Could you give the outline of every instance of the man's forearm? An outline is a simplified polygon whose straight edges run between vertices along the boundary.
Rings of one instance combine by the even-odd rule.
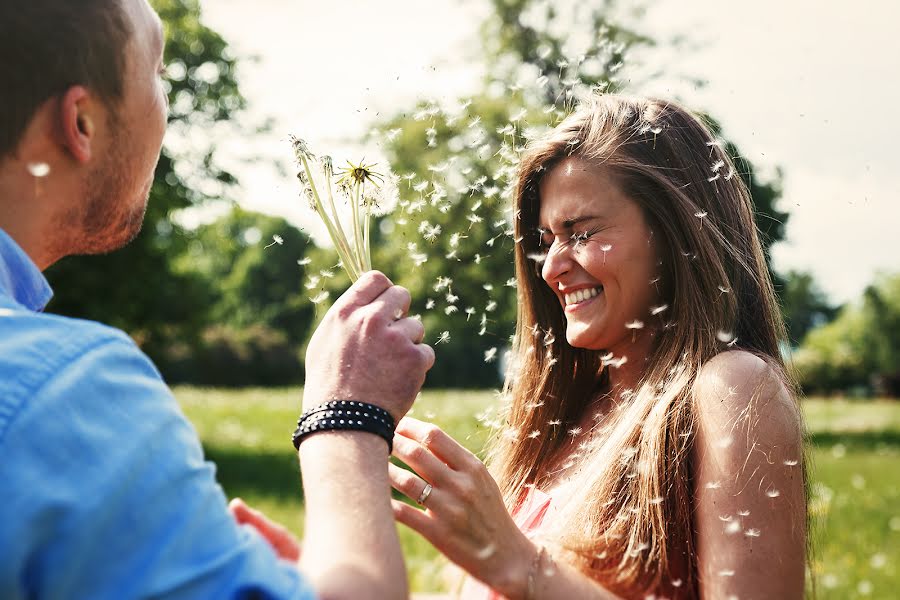
[[[300,465],[304,482],[306,514],[301,568],[313,583],[320,597],[326,599],[365,598],[407,598],[408,585],[390,502],[390,487],[387,468],[388,448],[384,440],[370,433],[341,431],[316,434],[305,440],[300,448]]]

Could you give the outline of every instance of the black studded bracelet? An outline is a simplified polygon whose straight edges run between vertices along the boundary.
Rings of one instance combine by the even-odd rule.
[[[363,431],[373,433],[385,439],[391,453],[395,424],[394,420],[387,411],[373,404],[352,400],[333,400],[308,410],[303,413],[297,423],[297,427],[292,436],[293,445],[298,450],[301,443],[305,438],[312,434],[325,431],[344,430]]]

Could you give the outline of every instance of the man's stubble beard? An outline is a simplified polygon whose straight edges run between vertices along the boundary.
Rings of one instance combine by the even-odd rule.
[[[69,213],[71,218],[64,226],[76,228],[75,249],[69,254],[104,254],[118,249],[128,244],[139,234],[145,214],[149,190],[129,178],[135,171],[129,167],[125,158],[127,148],[118,137],[112,145],[109,156],[103,165],[93,170],[86,179],[83,197],[87,200],[82,207]],[[142,194],[139,199],[128,194]]]

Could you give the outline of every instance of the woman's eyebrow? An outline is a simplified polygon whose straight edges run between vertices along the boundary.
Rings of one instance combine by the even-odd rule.
[[[601,215],[581,215],[583,216],[571,217],[562,221],[560,229],[563,230],[569,230],[581,223],[592,220],[601,219]],[[550,228],[539,224],[539,229],[547,231],[550,231]]]

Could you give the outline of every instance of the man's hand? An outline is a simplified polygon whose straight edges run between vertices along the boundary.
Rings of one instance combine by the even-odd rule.
[[[425,329],[420,321],[406,316],[411,301],[408,290],[394,285],[383,273],[372,271],[366,273],[338,299],[325,316],[312,337],[306,353],[306,379],[303,402],[304,411],[333,399],[358,400],[385,408],[398,422],[408,411],[424,381],[426,372],[434,364],[434,353],[431,347],[422,343]]]

